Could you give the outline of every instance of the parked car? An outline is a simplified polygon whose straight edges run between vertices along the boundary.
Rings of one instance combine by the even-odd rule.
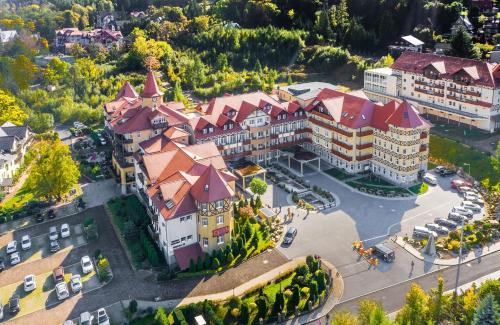
[[[69,293],[68,288],[65,282],[60,282],[56,284],[55,289],[58,300],[63,300],[69,297]]]
[[[6,248],[6,252],[7,254],[11,254],[17,251],[17,247],[18,245],[17,241],[14,240],[9,242]]]
[[[47,213],[48,218],[50,219],[54,219],[56,217],[55,213],[53,209],[49,209]]]
[[[451,181],[451,186],[453,189],[457,189],[464,186],[472,187],[472,184],[469,182],[459,179],[455,179]]]
[[[476,213],[481,211],[481,207],[478,205],[470,201],[463,201],[462,204],[462,206]]]
[[[97,312],[97,321],[98,325],[110,325],[109,317],[108,316],[105,309],[104,308],[100,308]]]
[[[469,186],[461,186],[456,189],[462,194],[465,195],[464,193],[471,192],[477,194],[479,194],[478,191],[473,188]]]
[[[9,300],[9,311],[11,315],[13,315],[19,312],[20,308],[19,302],[20,300],[19,295],[15,294]]]
[[[73,321],[71,320],[67,320],[62,324],[65,325],[75,325]]]
[[[75,293],[79,292],[82,288],[81,276],[78,274],[74,274],[76,275],[72,275],[70,280],[70,284],[72,292]]]
[[[394,250],[383,244],[378,244],[373,247],[373,248],[376,255],[380,257],[384,261],[389,263],[394,261],[395,259],[395,254]]]
[[[15,265],[19,264],[21,261],[20,255],[19,252],[15,252],[10,255],[10,263],[12,266]]]
[[[444,166],[438,165],[440,166],[436,166],[435,169],[435,171],[439,173],[443,170],[448,169]]]
[[[31,274],[29,275],[27,275],[24,279],[24,291],[26,292],[30,292],[36,289],[36,280],[35,275]]]
[[[439,234],[447,234],[449,233],[449,229],[436,223],[427,223],[426,222],[425,227],[432,231],[434,231],[438,233]]]
[[[437,218],[433,221],[436,223],[449,229],[454,229],[457,227],[457,223],[451,220],[443,218]]]
[[[465,195],[464,198],[465,201],[469,201],[475,204],[482,205],[484,205],[484,200],[483,200],[479,197],[475,195]]]
[[[452,212],[460,213],[461,214],[469,218],[469,219],[473,217],[474,213],[471,210],[466,208],[462,206],[454,206],[452,210]]]
[[[54,226],[53,226],[49,228],[49,239],[50,241],[54,241],[58,239],[59,235],[58,237],[58,232],[56,227]]]
[[[450,212],[448,216],[448,220],[449,219],[458,223],[459,224],[462,222],[466,223],[468,222],[468,218],[465,216],[459,213],[454,212]]]
[[[427,183],[431,185],[437,185],[437,178],[434,176],[430,174],[425,174],[425,177],[424,175],[423,180]]]
[[[283,242],[284,244],[289,245],[292,243],[297,233],[297,229],[293,227],[292,227],[288,229],[284,237]]]
[[[2,302],[0,300],[0,321],[3,320],[4,316],[4,306]]]
[[[42,213],[37,213],[35,216],[35,221],[39,223],[43,222],[44,221],[44,217]]]
[[[0,272],[2,272],[5,268],[5,264],[3,259],[1,257],[0,260]]]
[[[413,232],[413,236],[417,238],[426,237],[432,235],[435,237],[437,237],[437,233],[428,229],[429,228],[419,226],[415,226]]]
[[[93,323],[94,317],[92,314],[86,311],[87,312],[83,312],[80,316],[79,323],[81,325],[90,325]]]
[[[60,250],[60,248],[59,244],[57,240],[54,240],[50,242],[50,252],[54,253]]]
[[[440,175],[444,177],[453,175],[457,172],[453,171],[455,170],[447,169],[447,168],[440,171],[439,172]]]
[[[91,260],[89,256],[83,256],[81,259],[81,264],[83,273],[86,274],[87,274],[93,271],[93,265]]]
[[[70,228],[68,224],[67,223],[63,223],[65,224],[62,224],[60,232],[61,236],[61,238],[66,238],[70,236]]]
[[[23,235],[21,241],[21,246],[22,250],[29,250],[31,247],[32,243],[29,235]]]
[[[56,283],[65,281],[64,280],[64,275],[65,273],[64,268],[63,266],[59,266],[53,270],[53,278]]]

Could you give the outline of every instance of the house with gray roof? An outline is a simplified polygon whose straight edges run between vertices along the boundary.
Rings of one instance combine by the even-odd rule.
[[[16,172],[18,170],[22,163],[28,147],[32,139],[32,134],[27,126],[17,126],[10,122],[6,122],[0,126],[0,188],[7,191],[13,184],[13,179]]]

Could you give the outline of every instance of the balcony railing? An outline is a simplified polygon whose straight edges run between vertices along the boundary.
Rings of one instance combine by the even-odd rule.
[[[338,157],[339,157],[347,161],[349,161],[349,162],[353,160],[353,158],[342,153],[333,149],[332,148],[331,152]]]
[[[422,132],[420,135],[420,139],[426,139],[428,136],[429,135],[425,132]]]
[[[354,133],[343,130],[332,125],[313,118],[312,117],[309,121],[314,124],[319,126],[339,133],[343,135],[348,137],[352,137]]]
[[[357,156],[356,159],[358,161],[362,161],[367,160],[372,158],[372,154],[368,154],[368,155]]]
[[[356,145],[356,149],[361,150],[373,147],[373,143],[366,143],[364,144],[358,144]]]
[[[373,135],[373,130],[364,130],[366,131],[361,131],[356,134],[360,137],[362,137],[372,135]]]
[[[335,139],[330,140],[335,144],[339,146],[348,150],[352,150],[353,148],[353,146],[342,142]]]
[[[427,146],[425,145],[421,145],[419,151],[420,152],[425,152],[427,150]]]

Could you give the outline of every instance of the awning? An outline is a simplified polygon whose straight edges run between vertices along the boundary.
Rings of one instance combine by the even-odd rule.
[[[181,270],[189,268],[191,259],[196,263],[198,258],[204,255],[199,244],[200,243],[196,243],[191,245],[180,248],[174,250],[174,255],[178,265]]]

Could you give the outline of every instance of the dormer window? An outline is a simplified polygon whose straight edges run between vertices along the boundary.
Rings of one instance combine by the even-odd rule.
[[[227,130],[228,126],[226,123],[223,127],[223,130]]]
[[[211,126],[209,127],[208,128],[208,132],[211,133],[214,131],[213,127]]]
[[[207,184],[205,184],[204,189],[205,192],[208,192],[209,190],[209,185]]]
[[[229,129],[233,129],[233,123],[229,123],[229,125],[228,123]]]
[[[207,134],[208,131],[205,127],[202,131],[203,134]]]
[[[172,200],[170,199],[168,199],[165,203],[166,208],[169,209],[169,210],[173,208],[174,204]]]

